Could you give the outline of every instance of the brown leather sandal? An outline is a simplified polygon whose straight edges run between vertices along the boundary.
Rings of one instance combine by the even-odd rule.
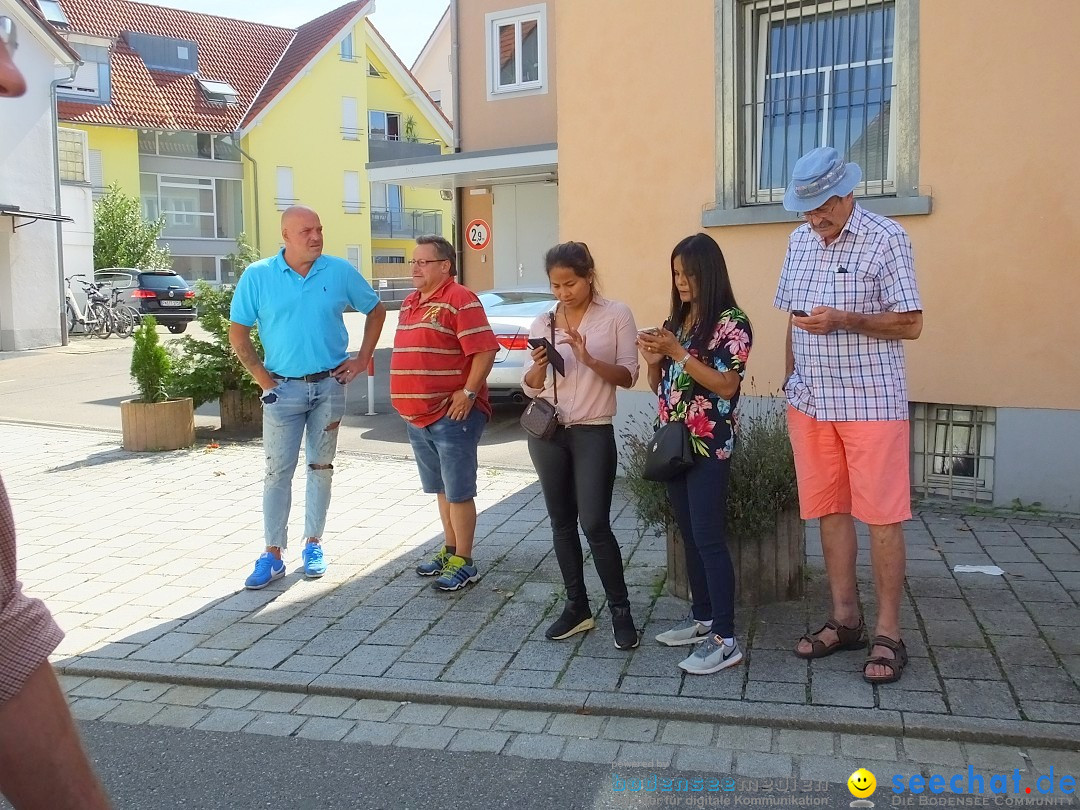
[[[866,682],[873,684],[887,684],[899,681],[908,660],[908,655],[903,641],[879,635],[874,637],[870,643],[871,650],[876,646],[881,646],[893,651],[893,657],[871,656],[865,661],[863,669],[863,677]],[[874,677],[867,674],[866,669],[873,665],[880,665],[889,669],[888,675]]]
[[[842,650],[852,650],[866,648],[865,622],[861,619],[856,627],[849,627],[841,624],[833,618],[829,618],[821,628],[800,638],[799,642],[806,641],[811,644],[812,648],[808,653],[799,652],[797,645],[794,651],[797,656],[804,659],[816,659],[825,657]],[[837,642],[830,645],[822,641],[819,636],[826,629],[832,629],[837,634]]]

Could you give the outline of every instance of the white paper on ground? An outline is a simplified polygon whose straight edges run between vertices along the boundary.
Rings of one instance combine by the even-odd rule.
[[[991,575],[1000,576],[1004,574],[1004,570],[997,566],[991,565],[955,565],[953,569],[953,573],[981,573]]]

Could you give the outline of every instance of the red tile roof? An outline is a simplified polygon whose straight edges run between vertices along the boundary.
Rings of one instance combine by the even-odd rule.
[[[356,17],[370,0],[355,0],[299,27],[291,43],[241,122],[241,127],[250,124],[308,63],[320,51],[343,30],[346,24]]]
[[[257,23],[122,0],[60,0],[74,32],[115,40],[111,61],[111,104],[93,105],[61,100],[58,107],[61,120],[90,124],[108,124],[136,128],[161,128],[226,133],[235,131],[269,75],[294,38],[294,31]],[[208,80],[228,82],[238,91],[238,104],[227,106],[210,105],[192,75],[150,70],[120,37],[125,31],[191,40],[198,44],[198,76]]]
[[[35,17],[40,27],[58,46],[69,54],[73,58],[81,61],[79,54],[63,38],[47,20],[32,0],[15,0],[25,11]]]

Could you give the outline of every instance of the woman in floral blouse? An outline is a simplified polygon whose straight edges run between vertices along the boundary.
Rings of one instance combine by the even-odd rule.
[[[709,674],[738,663],[743,658],[734,634],[734,569],[727,545],[726,512],[730,461],[735,439],[735,410],[752,340],[752,330],[747,316],[736,304],[722,250],[712,238],[700,233],[679,241],[671,255],[671,316],[662,328],[639,333],[638,346],[647,365],[650,385],[657,391],[659,424],[675,421],[685,422],[696,461],[686,474],[668,483],[668,494],[683,541],[693,601],[691,613],[684,621],[655,638],[668,646],[700,644],[678,667],[691,674]]]

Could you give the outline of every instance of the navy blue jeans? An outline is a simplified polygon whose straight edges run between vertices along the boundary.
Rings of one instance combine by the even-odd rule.
[[[713,620],[712,631],[726,638],[734,637],[734,606],[735,574],[727,543],[726,520],[730,460],[699,456],[687,474],[667,484],[668,495],[683,539],[686,564],[692,596],[692,616],[699,621]]]

